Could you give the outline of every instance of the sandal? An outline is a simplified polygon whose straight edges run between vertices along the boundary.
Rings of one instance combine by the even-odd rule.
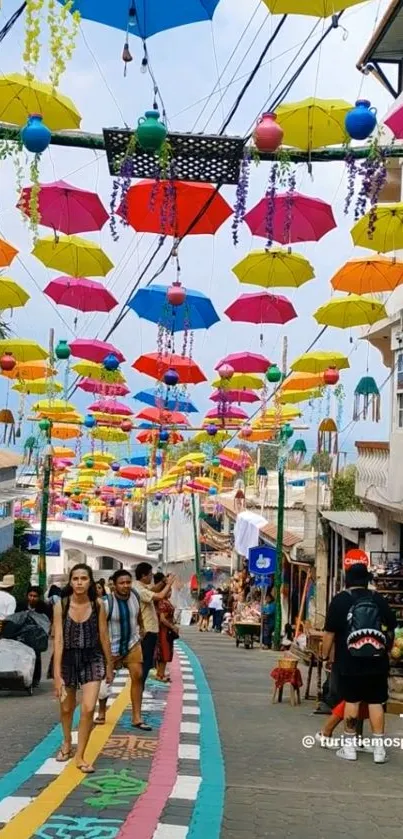
[[[132,727],[139,729],[142,731],[153,731],[152,727],[143,721],[140,721],[142,722],[136,724],[132,722]]]
[[[63,751],[63,748],[61,747],[58,752],[56,757],[56,761],[59,762],[66,762],[72,758],[73,756],[73,751],[71,746],[67,752]]]
[[[94,721],[94,725],[104,725],[106,722],[106,718],[104,717],[97,716]]]
[[[77,764],[76,763],[76,768],[84,774],[92,774],[96,771],[95,770],[93,766],[84,762],[83,763]]]

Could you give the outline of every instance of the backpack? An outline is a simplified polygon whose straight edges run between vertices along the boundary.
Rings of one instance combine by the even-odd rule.
[[[352,602],[347,615],[347,633],[346,642],[348,651],[351,656],[361,658],[369,658],[380,657],[386,655],[386,650],[387,640],[382,628],[382,622],[379,605],[371,592],[366,592],[366,594],[358,599]],[[349,592],[352,598],[352,592]]]

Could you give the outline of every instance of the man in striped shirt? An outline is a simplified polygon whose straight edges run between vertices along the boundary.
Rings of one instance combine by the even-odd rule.
[[[143,687],[143,659],[140,638],[143,633],[143,624],[141,615],[139,595],[132,588],[133,582],[131,573],[122,569],[115,572],[113,576],[114,592],[104,599],[110,638],[114,669],[125,667],[129,670],[131,682],[132,726],[145,732],[152,729],[141,718],[141,706]],[[105,721],[107,699],[99,699],[99,711],[97,723],[102,725]]]

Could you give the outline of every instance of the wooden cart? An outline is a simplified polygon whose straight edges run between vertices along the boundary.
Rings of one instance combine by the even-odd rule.
[[[244,623],[238,622],[234,624],[234,631],[236,647],[239,647],[242,640],[245,649],[253,648],[254,641],[260,642],[261,627],[259,623]]]

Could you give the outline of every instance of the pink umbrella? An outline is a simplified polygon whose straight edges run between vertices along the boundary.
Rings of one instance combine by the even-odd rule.
[[[292,304],[286,297],[279,295],[273,295],[266,292],[261,293],[249,294],[242,295],[225,310],[225,314],[233,321],[261,324],[265,323],[284,324],[296,317],[297,314]]]
[[[206,415],[206,418],[213,418],[236,419],[248,419],[247,413],[242,409],[229,406],[225,406],[224,410],[220,411],[215,407],[209,410]]]
[[[336,226],[331,206],[323,201],[296,192],[291,195],[286,193],[275,195],[271,218],[272,236],[274,241],[285,244],[301,241],[317,241]],[[268,238],[268,206],[269,198],[265,197],[243,217],[253,235]]]
[[[271,365],[271,361],[262,355],[248,352],[231,354],[220,360],[213,369],[218,370],[225,365],[229,365],[237,373],[265,373]]]
[[[393,133],[396,139],[403,139],[403,106],[400,105],[392,111],[392,113],[385,119],[384,124],[388,126]]]
[[[130,393],[130,390],[126,384],[104,382],[89,378],[84,378],[78,385],[79,388],[86,392],[103,395],[104,396],[116,396],[122,397]]]
[[[232,469],[235,471],[240,472],[249,465],[248,461],[242,461],[235,460],[231,458],[219,455],[220,463],[223,467]]]
[[[72,356],[97,363],[102,363],[107,355],[111,354],[115,355],[120,363],[126,360],[122,353],[115,347],[109,343],[94,339],[76,339],[69,344]]]
[[[123,403],[113,399],[104,400],[101,399],[91,404],[88,409],[90,411],[100,412],[104,413],[121,415],[130,416],[134,413],[130,407]]]
[[[92,231],[101,230],[109,217],[99,197],[96,193],[81,189],[61,180],[52,183],[40,185],[38,208],[41,224],[68,235]],[[30,217],[31,187],[26,187],[22,191],[18,206],[26,216]]]
[[[251,403],[258,402],[259,398],[254,391],[238,389],[239,390],[225,390],[223,393],[217,390],[209,397],[211,401],[223,403],[224,402]]]
[[[73,278],[69,276],[61,276],[51,281],[43,292],[58,304],[70,307],[83,312],[110,312],[118,303],[117,299],[99,282],[85,278]]]

